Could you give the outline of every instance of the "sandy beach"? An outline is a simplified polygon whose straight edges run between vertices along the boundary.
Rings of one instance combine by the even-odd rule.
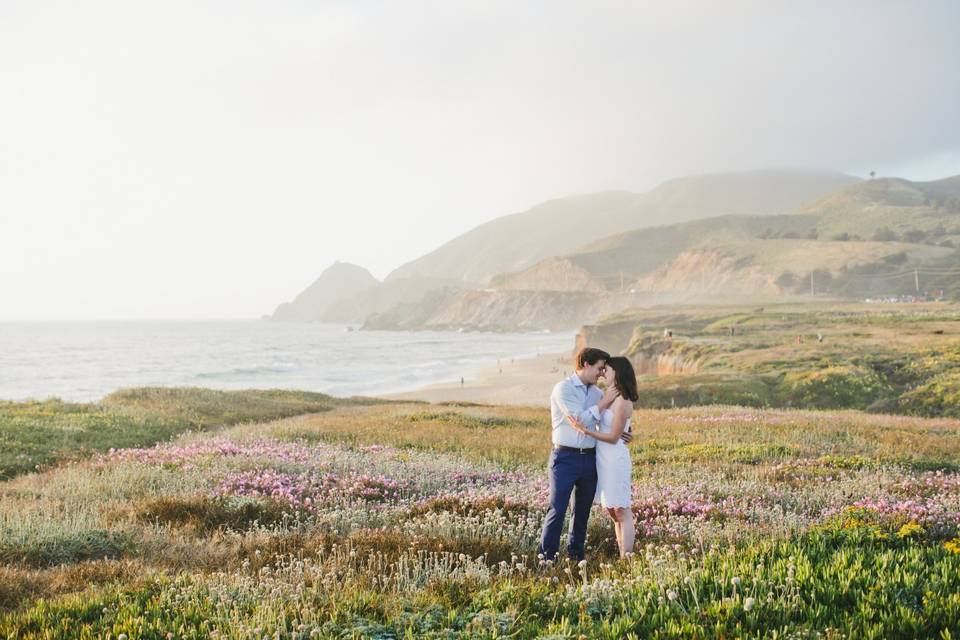
[[[533,358],[501,359],[499,366],[494,364],[465,375],[463,386],[459,380],[429,385],[415,391],[383,395],[390,399],[419,400],[431,402],[472,402],[494,404],[540,406],[549,406],[549,395],[555,383],[573,372],[572,355],[568,352],[541,355]]]

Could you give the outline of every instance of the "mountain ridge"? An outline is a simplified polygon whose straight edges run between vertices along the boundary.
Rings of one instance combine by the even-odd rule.
[[[620,309],[674,300],[721,299],[728,295],[748,299],[804,294],[804,278],[817,271],[819,280],[889,264],[949,264],[960,241],[960,175],[922,183],[897,178],[859,179],[837,173],[760,171],[683,177],[668,181],[643,194],[615,190],[550,200],[522,212],[491,220],[391,272],[382,283],[362,289],[339,306],[351,309],[366,328],[520,330],[571,328]],[[496,264],[496,243],[509,244],[505,266]],[[630,228],[631,221],[647,222],[676,217],[691,219]],[[560,237],[569,250],[562,252],[544,239]],[[454,272],[430,277],[431,268],[443,269],[455,264]],[[617,232],[596,238],[599,231],[614,226]],[[827,185],[841,185],[827,194],[818,193]],[[583,232],[571,233],[571,220]],[[498,268],[486,281],[481,277]],[[558,215],[562,224],[550,223]]]

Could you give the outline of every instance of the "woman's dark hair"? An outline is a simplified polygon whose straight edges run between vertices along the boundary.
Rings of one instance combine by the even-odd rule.
[[[611,357],[609,353],[597,348],[585,347],[576,353],[574,363],[577,370],[581,370],[587,365],[593,365],[601,360],[608,361]]]
[[[613,368],[615,372],[615,384],[621,396],[633,402],[637,402],[639,398],[635,373],[630,360],[626,357],[618,356],[610,358],[606,362],[607,366]]]

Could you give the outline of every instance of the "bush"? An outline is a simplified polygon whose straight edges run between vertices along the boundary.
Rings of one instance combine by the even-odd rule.
[[[792,372],[785,375],[779,390],[786,404],[802,408],[837,408],[864,409],[883,396],[893,392],[883,379],[871,370],[850,366],[831,366],[824,369],[800,372]]]
[[[795,286],[797,283],[797,279],[796,275],[789,271],[785,271],[775,280],[775,284],[779,287],[783,289],[789,288]]]
[[[913,414],[925,416],[943,416],[960,418],[960,371],[950,371],[936,376],[900,396],[899,404],[902,411]]]
[[[662,408],[696,406],[717,404],[756,407],[769,407],[775,404],[769,384],[760,376],[740,376],[698,375],[661,377],[649,382],[641,382],[638,388],[639,399],[636,405],[640,407],[661,409]]]
[[[875,231],[872,239],[876,241],[897,241],[899,238],[898,234],[888,227],[884,226],[877,229]]]
[[[922,242],[927,239],[927,234],[925,231],[917,229],[913,229],[906,231],[903,235],[903,241],[913,243],[918,243]]]

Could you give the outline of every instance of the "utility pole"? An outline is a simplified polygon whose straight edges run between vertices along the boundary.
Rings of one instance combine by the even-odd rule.
[[[915,268],[915,288],[917,293],[921,292],[920,291],[919,282],[919,277],[918,270],[919,269]]]
[[[811,296],[814,296],[814,273],[815,272],[811,271],[810,276],[810,292]]]

